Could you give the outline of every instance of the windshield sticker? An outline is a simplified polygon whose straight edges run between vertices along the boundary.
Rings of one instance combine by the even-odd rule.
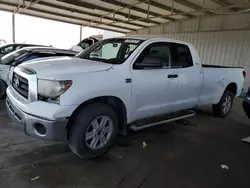
[[[140,42],[140,40],[133,40],[129,39],[124,41],[126,43],[135,43],[136,44]]]

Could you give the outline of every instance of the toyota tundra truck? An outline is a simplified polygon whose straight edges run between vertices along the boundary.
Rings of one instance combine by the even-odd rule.
[[[234,98],[240,95],[246,74],[243,68],[202,65],[199,55],[192,44],[185,42],[163,38],[125,37],[123,38],[113,38],[100,41],[76,56],[51,59],[35,60],[20,65],[15,68],[11,80],[11,84],[7,89],[6,103],[8,114],[27,135],[50,140],[65,141],[74,153],[83,158],[92,158],[104,154],[112,146],[118,133],[125,135],[129,129],[136,131],[169,122],[190,117],[196,114],[193,109],[201,105],[211,104],[215,116],[226,117],[232,108]]]

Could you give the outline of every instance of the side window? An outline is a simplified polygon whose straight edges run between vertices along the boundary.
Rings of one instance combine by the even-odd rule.
[[[171,49],[171,45],[170,43],[162,42],[159,42],[148,45],[145,49],[144,49],[135,62],[133,66],[134,69],[140,68],[142,64],[143,67],[143,62],[146,61],[151,60],[152,62],[152,67],[154,67],[153,63],[162,63],[162,67],[160,68],[170,68],[171,64],[171,52],[170,54]],[[159,68],[161,67],[156,67]]]
[[[174,52],[173,63],[172,67],[175,68],[184,68],[193,66],[193,62],[191,53],[188,46],[187,45],[179,44],[174,44],[175,48]]]
[[[85,49],[89,47],[91,45],[89,43],[83,42],[79,45],[84,49]]]
[[[15,48],[15,50],[21,49],[23,46],[19,45],[18,44]]]
[[[94,40],[90,39],[86,39],[82,41],[78,44],[78,45],[82,47],[84,49],[88,48],[90,46],[95,43]]]
[[[126,58],[130,56],[137,47],[138,45],[133,44],[129,44],[126,50],[125,57]]]
[[[8,53],[13,51],[13,46],[8,46],[4,48],[1,50],[1,53]]]

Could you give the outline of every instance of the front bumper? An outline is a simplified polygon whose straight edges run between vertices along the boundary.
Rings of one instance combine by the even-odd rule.
[[[10,118],[11,118],[15,125],[21,129],[28,135],[44,139],[50,140],[61,141],[65,141],[66,129],[66,128],[68,121],[66,118],[58,120],[49,120],[41,118],[31,114],[26,113],[13,104],[9,97],[7,97],[6,102],[7,111]]]

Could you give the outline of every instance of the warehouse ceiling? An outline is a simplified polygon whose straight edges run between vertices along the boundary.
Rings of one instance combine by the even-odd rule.
[[[12,12],[18,14],[22,14],[69,23],[114,31],[124,33],[151,26],[167,22],[173,22],[185,19],[189,19],[203,16],[207,16],[244,13],[250,10],[250,0],[90,0],[92,1],[86,0],[0,0],[0,10]]]

